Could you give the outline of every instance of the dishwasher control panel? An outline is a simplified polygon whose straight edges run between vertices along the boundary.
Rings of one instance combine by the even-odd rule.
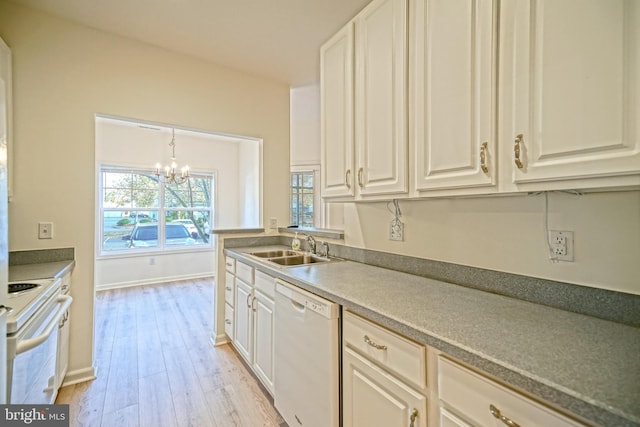
[[[307,299],[305,302],[305,306],[309,309],[326,317],[329,317],[331,313],[329,307],[325,304],[312,300]]]

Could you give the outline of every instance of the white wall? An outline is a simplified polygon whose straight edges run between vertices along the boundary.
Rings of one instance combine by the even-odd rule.
[[[400,202],[405,227],[404,242],[388,241],[388,224],[393,218],[385,203],[345,204],[345,240],[348,245],[542,278],[640,295],[640,191],[624,192],[595,193],[578,196],[561,193],[549,194],[549,229],[574,231],[575,261],[554,263],[548,260],[544,237],[544,195],[529,195],[476,198],[436,199]]]
[[[321,160],[320,147],[320,89],[319,84],[313,85],[291,88],[290,93],[290,116],[291,130],[290,137],[291,143],[290,150],[291,166],[314,165],[319,165]]]
[[[14,71],[14,198],[9,208],[9,250],[75,247],[77,265],[73,275],[73,295],[70,368],[72,374],[92,367],[94,282],[95,180],[94,115],[100,113],[162,123],[172,123],[179,126],[262,138],[264,142],[264,187],[271,189],[264,203],[265,217],[276,217],[283,222],[288,218],[289,120],[289,89],[286,85],[237,72],[233,70],[71,23],[4,0],[0,0],[0,35],[12,49]],[[55,239],[38,241],[36,233],[38,221],[53,221]]]

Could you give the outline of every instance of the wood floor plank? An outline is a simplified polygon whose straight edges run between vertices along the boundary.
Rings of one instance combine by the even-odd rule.
[[[157,374],[144,377],[140,379],[139,386],[139,392],[141,397],[139,407],[140,427],[174,427],[178,426],[168,379],[165,371]]]
[[[101,427],[137,427],[141,424],[139,422],[138,405],[132,405],[104,415],[102,419]]]
[[[187,354],[187,348],[181,349],[169,349],[164,351],[165,361],[167,368],[167,372],[169,379],[169,384],[173,399],[174,407],[178,424],[182,426],[213,426],[217,425],[210,415],[207,402],[201,387],[196,373]]]
[[[104,414],[123,409],[129,406],[138,405],[138,368],[137,345],[135,338],[129,337],[115,338],[111,360],[104,406]]]
[[[229,345],[213,347],[210,340],[213,327],[213,280],[209,278],[99,292],[96,296],[95,313],[95,339],[97,380],[60,389],[56,403],[69,403],[71,427],[124,426],[162,426],[227,427],[286,426],[273,406],[271,399]]]

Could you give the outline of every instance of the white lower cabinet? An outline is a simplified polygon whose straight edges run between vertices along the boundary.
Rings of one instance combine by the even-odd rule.
[[[60,320],[58,327],[58,343],[56,365],[56,376],[55,385],[56,389],[62,387],[68,368],[70,337],[70,307]],[[62,295],[69,295],[71,286],[71,275],[67,274],[62,279]]]
[[[225,309],[225,331],[232,340],[233,344],[236,349],[252,368],[254,373],[260,380],[268,391],[273,394],[274,376],[274,305],[275,283],[274,278],[243,263],[236,261],[235,266],[234,291],[233,307],[227,302]]]
[[[437,360],[438,382],[438,394],[440,402],[440,423],[441,427],[474,425],[485,426],[538,426],[571,427],[584,425],[563,415],[556,411],[510,389],[443,356],[439,356]]]
[[[472,426],[451,413],[444,408],[439,408],[439,425],[442,427],[472,427]]]
[[[236,305],[234,310],[235,322],[235,332],[233,342],[238,352],[246,359],[248,363],[252,364],[252,346],[253,342],[252,337],[252,311],[251,306],[253,295],[253,288],[241,280],[236,278],[235,284],[236,298]]]
[[[419,385],[426,383],[425,356],[425,348],[409,340],[349,312],[345,312],[343,319],[343,427],[427,427],[427,404],[426,389],[420,390],[411,384]]]
[[[225,304],[225,323],[224,327],[225,333],[229,338],[229,339],[233,340],[235,335],[234,326],[234,319],[235,317],[234,312],[234,308],[229,305],[230,304]]]
[[[366,426],[371,427],[389,427],[393,426],[402,427],[426,427],[427,401],[426,397],[413,389],[396,377],[386,372],[352,350],[348,348],[344,351],[343,368],[343,427],[350,427]]]
[[[261,380],[268,390],[273,394],[274,377],[274,300],[257,290],[254,290],[255,296],[253,308],[253,329],[254,333],[253,350],[253,368],[255,373]]]

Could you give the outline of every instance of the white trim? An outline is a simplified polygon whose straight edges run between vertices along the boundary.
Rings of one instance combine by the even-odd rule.
[[[215,333],[211,335],[211,341],[214,347],[223,345],[231,343],[231,342],[226,334],[215,335]]]
[[[207,278],[215,278],[214,271],[190,275],[186,275],[166,276],[144,280],[123,282],[113,283],[114,284],[99,285],[94,288],[96,292],[125,288],[149,285],[159,284],[183,280]]]
[[[96,380],[97,376],[96,368],[92,366],[86,368],[75,370],[67,373],[63,381],[62,386],[63,387],[89,381]]]

